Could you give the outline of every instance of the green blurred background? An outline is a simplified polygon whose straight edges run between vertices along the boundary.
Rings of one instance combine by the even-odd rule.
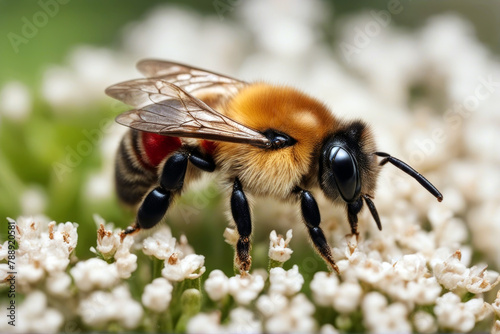
[[[0,88],[6,83],[14,80],[19,81],[28,87],[33,101],[32,111],[27,121],[19,122],[2,116],[0,124],[0,217],[16,217],[23,213],[19,198],[28,187],[39,187],[47,196],[45,214],[56,221],[72,221],[80,223],[78,256],[85,257],[90,255],[88,248],[95,244],[95,228],[92,215],[97,213],[123,227],[131,221],[133,215],[120,207],[115,198],[103,201],[94,201],[83,195],[84,184],[91,173],[100,171],[102,162],[99,150],[93,150],[61,183],[54,175],[53,162],[63,161],[67,153],[65,147],[74,147],[85,138],[82,130],[99,128],[102,120],[113,118],[117,113],[110,99],[103,98],[102,103],[78,110],[67,110],[63,113],[53,113],[48,104],[41,98],[40,89],[43,74],[48,65],[64,64],[71,49],[78,45],[85,44],[110,48],[119,47],[123,28],[129,23],[143,18],[145,14],[160,4],[169,3],[192,9],[206,15],[217,16],[213,1],[188,0],[168,1],[100,0],[70,1],[59,6],[59,12],[26,43],[19,45],[19,53],[15,52],[8,37],[11,32],[21,34],[24,17],[30,18],[41,9],[39,1],[14,1],[2,0],[0,4]],[[500,53],[500,12],[498,2],[485,0],[463,1],[401,1],[409,9],[394,17],[395,24],[410,29],[420,26],[430,16],[439,13],[456,12],[474,24],[478,39],[496,53]],[[219,209],[222,202],[222,196],[216,196],[210,200],[214,202],[202,212],[195,213],[192,219],[204,222],[185,227],[173,223],[174,235],[185,230],[192,245],[206,243],[206,239],[216,235],[217,242],[208,242],[211,246],[202,252],[207,258],[207,267],[213,268],[221,264],[231,265],[227,258],[233,250],[222,242],[221,234],[226,223],[223,211]],[[330,1],[336,21],[365,9],[386,9],[388,0],[342,1]],[[266,260],[267,243],[254,247],[255,254],[262,253],[262,257],[256,256],[256,266],[266,266],[258,260]],[[294,255],[296,264],[312,256],[314,252],[310,247],[304,247],[304,253]],[[196,198],[197,193],[189,192],[180,201],[188,207]],[[268,229],[256,229],[256,239],[267,240]],[[326,30],[331,31],[335,22],[329,22]],[[189,233],[189,229],[196,229],[196,233]],[[228,13],[229,19],[237,20]]]

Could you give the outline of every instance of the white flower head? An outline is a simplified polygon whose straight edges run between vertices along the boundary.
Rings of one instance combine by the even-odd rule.
[[[58,311],[52,308],[48,307],[47,298],[43,292],[36,290],[26,296],[26,297],[22,304],[20,305],[18,310],[19,318],[16,322],[16,331],[23,333],[29,332],[33,332],[56,333],[60,331],[64,321],[63,315]]]
[[[290,259],[291,255],[293,252],[288,246],[292,238],[292,228],[286,232],[286,240],[281,235],[277,235],[276,231],[274,229],[270,234],[270,241],[269,254],[270,259],[278,262],[283,263]]]
[[[255,319],[254,313],[240,306],[232,310],[229,315],[230,322],[226,325],[226,331],[229,333],[262,333],[262,323],[257,319]]]
[[[130,253],[130,249],[134,243],[134,240],[132,236],[127,236],[121,242],[118,247],[114,255],[117,272],[120,278],[124,278],[125,279],[130,277],[133,272],[137,269],[137,255]]]
[[[52,295],[60,297],[66,297],[70,296],[71,276],[64,272],[55,272],[49,275],[46,279],[46,287],[48,292]]]
[[[143,309],[139,303],[132,299],[130,292],[126,286],[120,286],[115,288],[112,292],[96,291],[92,293],[86,298],[81,300],[78,308],[78,312],[83,322],[88,326],[97,327],[102,327],[111,322],[115,322],[127,329],[134,329],[139,323],[143,314]]]
[[[434,333],[438,330],[435,318],[429,313],[424,311],[416,311],[413,318],[413,323],[417,332],[420,333]]]
[[[235,248],[239,238],[239,234],[236,228],[231,228],[227,227],[224,232],[223,235],[225,239],[225,242],[234,247]]]
[[[229,278],[229,293],[235,300],[239,304],[243,305],[247,305],[257,297],[264,287],[264,280],[262,276],[254,274],[253,275],[247,274],[242,275],[237,275]]]
[[[199,277],[204,273],[206,269],[204,265],[204,256],[201,255],[191,254],[188,255],[182,259],[178,259],[177,253],[173,253],[165,263],[165,266],[162,270],[162,276],[171,281],[181,281],[185,279],[195,279]]]
[[[338,312],[343,313],[349,313],[354,311],[358,306],[361,299],[362,293],[362,289],[360,285],[356,282],[344,282],[339,285],[338,290],[337,290],[333,299],[333,306]]]
[[[207,279],[204,284],[205,289],[210,299],[214,301],[218,301],[223,299],[228,293],[229,287],[229,280],[227,276],[220,270],[213,270],[209,275]]]
[[[491,334],[500,334],[500,320],[496,320],[491,330]]]
[[[70,269],[70,273],[74,279],[76,286],[83,291],[89,291],[95,289],[105,289],[115,286],[119,281],[119,276],[115,263],[109,264],[102,259],[92,258],[85,261],[78,262],[74,267]]]
[[[269,289],[271,293],[277,293],[282,294],[287,296],[291,296],[299,292],[304,282],[304,278],[302,276],[299,272],[297,265],[294,265],[291,270],[285,271],[282,267],[271,268],[270,273],[269,279],[271,284]]]
[[[304,294],[299,293],[291,299],[287,306],[283,311],[274,313],[271,317],[268,318],[265,324],[266,330],[270,332],[282,333],[287,332],[295,332],[299,333],[306,332],[315,332],[316,328],[316,322],[312,316],[315,310],[313,304],[306,298]]]
[[[311,282],[310,287],[312,291],[314,301],[321,306],[330,306],[332,305],[339,286],[339,280],[337,276],[326,272],[317,272]]]
[[[387,300],[383,295],[377,292],[368,292],[365,296],[362,303],[362,308],[364,316],[364,325],[372,332],[376,332],[387,333],[391,332],[396,333],[407,333],[411,332],[411,326],[407,319],[408,319],[408,309],[402,303],[396,302],[388,305]]]
[[[3,260],[8,258],[9,252],[8,245],[9,247],[9,242],[8,240],[6,241],[0,245],[0,261],[4,261]]]
[[[448,329],[461,332],[467,332],[473,329],[476,322],[485,318],[491,311],[491,307],[480,298],[471,299],[465,303],[462,303],[459,296],[451,292],[449,292],[436,299],[436,305],[434,308],[434,313],[436,314],[438,323],[441,329]]]
[[[120,237],[119,233],[111,231],[106,229],[104,223],[100,223],[99,227],[97,231],[97,246],[96,248],[105,260],[112,258],[120,244]]]
[[[409,254],[404,256],[394,264],[394,270],[403,280],[408,281],[415,280],[425,275],[427,271],[426,262],[425,258],[420,254]]]
[[[282,312],[288,305],[289,301],[287,297],[281,294],[276,294],[264,295],[258,298],[256,305],[258,310],[266,317],[270,317],[274,315]]]
[[[457,285],[464,288],[468,291],[475,294],[482,293],[490,290],[496,286],[500,281],[500,275],[494,271],[490,271],[486,270],[487,266],[474,266],[467,270],[467,274],[464,280]]]
[[[145,288],[142,297],[142,304],[149,309],[155,312],[159,313],[165,311],[169,305],[172,297],[172,293],[173,287],[171,283],[164,278],[160,277],[155,279],[149,284]]]
[[[199,334],[200,333],[208,333],[212,334],[220,333],[224,333],[224,330],[220,323],[220,313],[216,312],[210,313],[199,313],[192,317],[189,321],[187,325],[187,333]]]
[[[176,247],[176,239],[172,237],[171,231],[168,226],[164,225],[164,226],[153,233],[154,234],[147,238],[143,242],[143,250],[144,254],[153,256],[161,260],[166,260],[170,258],[175,251]]]
[[[497,317],[500,318],[500,289],[498,292],[495,300],[492,304],[493,309],[495,312]]]
[[[443,261],[439,260],[435,260],[431,261],[431,265],[433,269],[434,274],[438,282],[443,285],[447,289],[452,290],[456,289],[459,285],[459,283],[465,280],[467,275],[467,267],[460,261],[461,255],[459,250],[452,255],[447,259]]]

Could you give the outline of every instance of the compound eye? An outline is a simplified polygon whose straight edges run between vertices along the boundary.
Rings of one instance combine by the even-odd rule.
[[[351,154],[341,147],[336,146],[331,149],[329,158],[338,189],[343,199],[347,202],[353,201],[357,196],[359,194],[360,188],[357,165]]]

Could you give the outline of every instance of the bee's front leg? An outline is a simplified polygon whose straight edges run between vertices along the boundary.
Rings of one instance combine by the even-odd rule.
[[[297,187],[294,192],[299,195],[301,203],[301,210],[304,221],[307,227],[312,241],[316,249],[326,262],[330,265],[332,269],[339,273],[338,267],[335,263],[330,247],[327,242],[323,232],[319,225],[320,225],[321,219],[319,209],[315,199],[310,192]]]
[[[242,186],[238,178],[236,178],[233,185],[233,189],[231,197],[231,210],[233,218],[236,224],[239,235],[239,239],[236,246],[236,262],[239,267],[241,273],[247,272],[250,268],[251,264],[250,247],[251,249],[250,238],[252,230],[250,211],[247,199],[243,191]]]
[[[351,203],[347,204],[347,213],[348,219],[351,229],[351,233],[356,236],[357,240],[359,235],[358,228],[358,218],[357,216],[362,209],[363,203],[361,196],[359,199]]]
[[[153,227],[161,221],[169,207],[173,194],[181,190],[183,186],[185,175],[187,168],[188,160],[197,167],[205,171],[211,172],[215,170],[215,163],[211,157],[202,155],[199,151],[195,150],[191,152],[182,151],[175,153],[168,158],[163,167],[158,186],[148,193],[142,202],[137,213],[136,221],[133,225],[129,227],[123,232],[123,236],[133,233],[141,229],[148,229]]]

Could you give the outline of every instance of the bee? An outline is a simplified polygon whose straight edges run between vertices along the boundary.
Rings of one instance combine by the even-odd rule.
[[[411,176],[441,202],[443,197],[436,187],[406,163],[388,154],[377,150],[371,128],[361,120],[343,120],[336,116],[321,102],[293,88],[260,82],[249,83],[223,75],[178,63],[158,60],[141,60],[136,67],[146,78],[122,82],[106,89],[106,94],[135,108],[116,117],[116,122],[131,128],[124,136],[118,148],[115,167],[116,188],[119,200],[137,210],[135,222],[124,231],[123,236],[156,226],[164,217],[173,200],[187,184],[206,172],[218,171],[227,185],[231,187],[230,208],[239,236],[236,246],[235,264],[243,274],[250,269],[252,221],[247,194],[270,197],[299,204],[302,217],[314,247],[332,270],[338,270],[321,226],[321,215],[316,201],[311,191],[318,189],[332,202],[344,207],[352,234],[358,236],[358,216],[365,202],[380,231],[382,226],[373,200],[378,176],[382,166],[388,162]]]

